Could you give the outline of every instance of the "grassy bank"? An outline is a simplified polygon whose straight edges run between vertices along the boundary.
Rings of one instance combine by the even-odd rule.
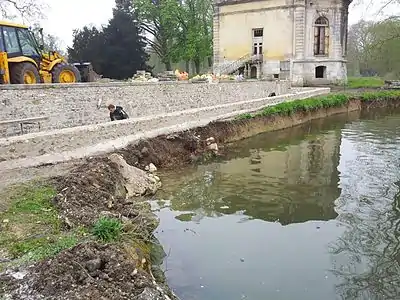
[[[346,105],[353,100],[360,100],[361,102],[382,101],[400,98],[400,91],[377,91],[375,92],[367,92],[360,94],[331,94],[312,98],[281,103],[273,106],[269,106],[258,112],[243,114],[237,117],[237,119],[249,119],[262,116],[266,117],[271,116],[289,116],[295,113],[302,112],[312,112],[321,109],[340,107]]]
[[[101,216],[90,226],[80,225],[70,228],[63,222],[58,209],[54,204],[54,200],[57,194],[56,188],[49,183],[41,182],[31,182],[27,184],[15,186],[3,192],[0,215],[0,253],[4,258],[0,262],[0,271],[10,267],[25,265],[53,257],[62,251],[73,247],[82,242],[96,241],[100,243],[114,243],[126,248],[126,240],[133,241],[132,237],[138,237],[138,233],[132,234],[131,229],[126,226],[117,218]],[[136,240],[134,245],[142,245],[148,247]],[[146,248],[146,253],[150,249]]]
[[[64,231],[62,223],[58,217],[58,213],[52,203],[52,200],[56,194],[55,188],[50,185],[39,182],[36,182],[11,188],[2,195],[2,210],[0,214],[1,229],[0,234],[0,250],[5,253],[7,258],[4,263],[11,262],[13,265],[32,262],[56,255],[61,251],[76,245],[81,238],[83,233],[78,230],[71,232]]]
[[[383,86],[384,85],[384,81],[382,78],[378,77],[349,77],[348,79],[347,88],[353,89],[366,88],[378,88]]]
[[[165,298],[176,299],[166,284],[162,269],[154,261],[162,262],[165,253],[152,234],[159,222],[144,198],[126,198],[126,180],[115,164],[109,158],[99,157],[83,161],[67,174],[44,181],[37,181],[12,187],[2,192],[0,206],[0,299],[52,299],[98,299],[100,294],[105,299],[121,299],[128,295],[136,299],[146,299],[146,293]],[[16,278],[11,274],[17,270],[25,272],[24,278]],[[143,286],[149,287],[144,291]]]

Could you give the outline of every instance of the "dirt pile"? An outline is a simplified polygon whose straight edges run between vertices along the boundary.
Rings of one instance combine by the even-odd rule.
[[[116,217],[125,220],[133,220],[140,223],[146,227],[150,233],[157,225],[157,220],[147,207],[146,203],[136,201],[136,199],[127,197],[126,180],[119,170],[119,166],[111,161],[107,158],[95,158],[88,159],[69,173],[64,176],[54,179],[55,184],[59,192],[55,198],[54,202],[66,224],[70,227],[81,225],[91,226],[100,216],[107,216]]]
[[[113,244],[102,244],[94,241],[94,236],[85,236],[77,246],[59,253],[53,258],[36,263],[29,267],[0,273],[0,299],[58,299],[62,300],[87,299],[114,299],[161,300],[176,299],[163,283],[156,283],[151,270],[162,271],[150,261],[151,249],[155,243],[152,234],[158,224],[158,219],[151,211],[150,206],[143,198],[133,197],[136,186],[145,191],[151,190],[152,185],[158,186],[156,176],[128,165],[118,154],[112,154],[111,158],[101,157],[87,159],[67,174],[51,180],[58,192],[53,201],[66,226],[72,228],[83,225],[88,233],[101,216],[113,217],[123,221],[122,233],[125,237],[118,240]]]
[[[152,278],[131,258],[115,246],[109,245],[100,245],[94,242],[81,244],[67,251],[60,253],[56,258],[43,261],[28,269],[22,279],[14,274],[2,275],[0,279],[3,283],[8,282],[7,287],[18,286],[19,288],[10,291],[6,296],[10,299],[36,299],[73,300],[77,299],[94,300],[106,299],[121,300],[125,299],[136,300],[160,300],[175,299],[168,291],[156,284]]]
[[[136,166],[143,169],[151,163],[155,164],[156,168],[170,169],[196,162],[207,157],[207,153],[211,155],[215,152],[209,149],[207,141],[209,138],[213,138],[217,144],[225,142],[230,137],[234,135],[238,127],[238,123],[242,123],[242,121],[235,121],[235,123],[227,122],[219,122],[211,123],[207,126],[174,134],[160,136],[142,141],[137,144],[129,146],[126,148],[117,152],[122,155],[128,164]]]

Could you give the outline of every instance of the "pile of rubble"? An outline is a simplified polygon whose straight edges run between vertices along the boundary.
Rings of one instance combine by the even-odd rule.
[[[157,78],[153,78],[150,72],[147,72],[143,70],[138,70],[131,80],[136,82],[138,81],[143,82],[152,81],[156,81]]]
[[[400,89],[400,80],[385,80],[385,83],[384,88],[391,89]]]
[[[182,72],[178,70],[172,71],[165,71],[161,73],[157,74],[157,77],[152,77],[151,73],[143,70],[138,70],[131,80],[133,82],[162,82],[183,81],[187,81],[195,83],[198,82],[204,82],[215,83],[221,81],[241,81],[245,78],[241,75],[221,75],[217,74],[217,75],[210,73],[195,76],[189,80],[189,76],[187,72]]]
[[[164,71],[164,72],[157,74],[158,81],[177,81],[177,77],[174,71]]]

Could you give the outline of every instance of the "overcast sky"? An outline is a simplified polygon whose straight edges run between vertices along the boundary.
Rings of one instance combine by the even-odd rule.
[[[112,9],[114,5],[114,0],[43,0],[49,7],[46,12],[47,19],[41,22],[44,31],[57,36],[63,41],[63,46],[71,45],[72,41],[72,33],[73,29],[80,28],[86,25],[91,24],[98,26],[106,24],[112,15]],[[353,24],[362,18],[367,19],[374,19],[382,4],[389,0],[354,0],[350,8],[349,19],[350,24]],[[400,4],[395,7],[386,8],[385,14],[391,13],[395,10],[400,11]]]

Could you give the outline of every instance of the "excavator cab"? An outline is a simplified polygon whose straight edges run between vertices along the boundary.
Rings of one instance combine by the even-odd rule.
[[[27,26],[1,21],[0,22],[0,83],[6,84],[10,83],[15,84],[55,83],[70,83],[81,82],[81,71],[77,69],[74,65],[68,63],[65,58],[55,51],[44,52],[42,45],[39,44],[33,33]]]

